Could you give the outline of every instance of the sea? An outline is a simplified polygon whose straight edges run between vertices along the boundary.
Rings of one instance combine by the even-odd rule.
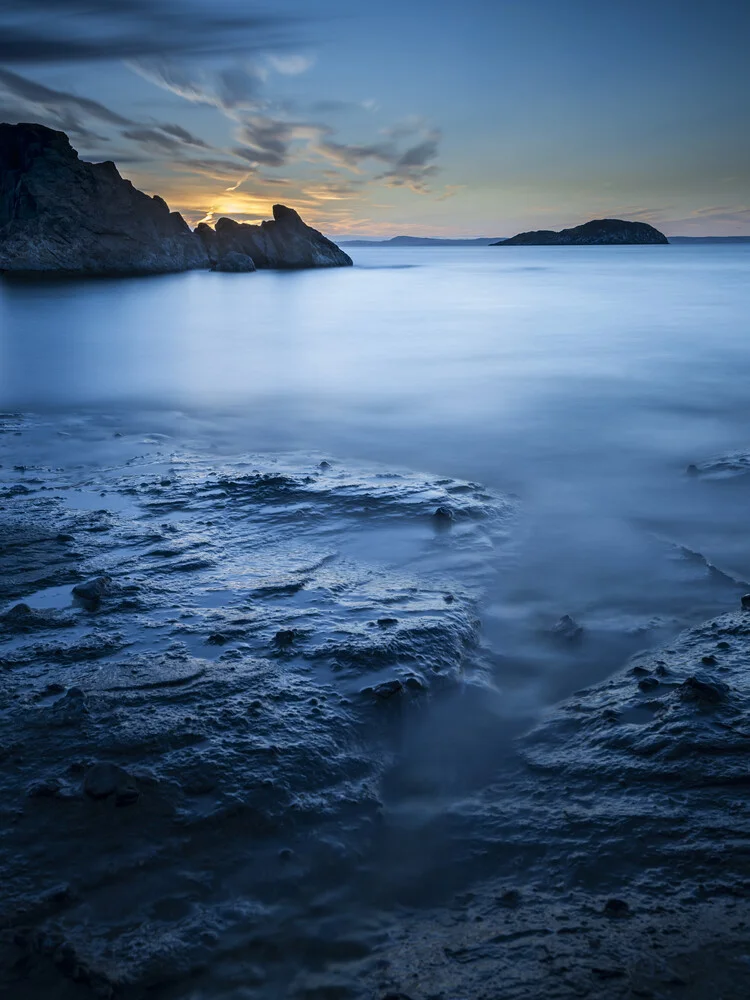
[[[356,248],[353,268],[244,275],[201,272],[142,278],[0,282],[0,744],[4,768],[0,868],[7,891],[2,925],[13,928],[5,986],[65,1000],[83,995],[182,998],[372,998],[699,997],[725,974],[725,1000],[746,995],[750,973],[742,928],[750,882],[750,803],[745,779],[750,693],[741,599],[750,589],[750,244],[669,246]],[[96,766],[113,788],[92,796]],[[713,969],[691,955],[722,954]]]

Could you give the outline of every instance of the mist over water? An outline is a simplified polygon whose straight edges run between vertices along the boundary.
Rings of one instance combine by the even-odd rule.
[[[354,269],[244,276],[199,273],[125,281],[4,283],[0,287],[0,397],[3,407],[34,412],[116,414],[121,426],[161,432],[220,455],[304,449],[480,482],[497,491],[519,495],[521,512],[515,538],[503,555],[483,606],[483,636],[511,674],[504,682],[521,685],[532,702],[548,702],[611,670],[631,651],[650,644],[732,602],[736,588],[684,552],[690,549],[740,581],[750,579],[750,542],[746,541],[744,499],[734,488],[687,477],[687,465],[748,446],[747,306],[750,253],[745,246],[357,250]],[[585,626],[589,641],[570,656],[539,636],[566,613]]]

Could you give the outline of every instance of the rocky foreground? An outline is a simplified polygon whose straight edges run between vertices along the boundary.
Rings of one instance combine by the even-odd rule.
[[[203,223],[194,233],[179,213],[170,211],[163,198],[146,195],[121,176],[113,162],[91,163],[81,160],[65,134],[37,124],[0,125],[0,272],[110,275],[163,273],[205,268],[228,271],[252,271],[258,268],[297,268],[352,265],[351,258],[320,233],[305,224],[295,211],[280,205],[273,207],[274,221],[251,227],[220,218],[215,231]]]
[[[536,246],[553,245],[599,245],[606,244],[617,245],[668,244],[669,241],[665,235],[647,223],[627,221],[615,219],[591,220],[582,225],[558,232],[547,230],[525,232],[493,244],[493,246],[518,245]]]
[[[750,674],[750,600],[737,585],[735,610],[688,629],[660,649],[641,652],[609,677],[528,718],[488,673],[477,602],[489,553],[494,564],[511,535],[517,507],[476,484],[300,456],[241,455],[225,461],[109,417],[27,419],[6,414],[0,419],[0,996],[74,1000],[445,1000],[745,1000],[750,994]],[[690,475],[707,479],[750,468],[750,457],[730,456],[691,468]],[[567,617],[554,630],[554,641],[587,646],[587,628]]]

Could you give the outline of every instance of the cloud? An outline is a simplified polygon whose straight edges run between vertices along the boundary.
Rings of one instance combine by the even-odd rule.
[[[128,126],[134,124],[131,120],[114,112],[102,104],[94,100],[50,88],[6,69],[0,69],[0,93],[13,98],[33,113],[46,113],[76,121],[82,115],[110,125]]]
[[[266,94],[269,67],[281,72],[302,72],[311,66],[309,58],[291,53],[284,57],[269,55],[222,68],[209,75],[169,61],[141,61],[131,65],[135,72],[159,86],[192,102],[218,107],[235,125],[234,135],[238,144],[230,152],[255,168],[279,169],[305,158],[324,159],[337,168],[361,175],[371,161],[381,166],[381,172],[374,178],[392,187],[406,187],[419,194],[429,193],[429,180],[439,171],[436,162],[441,134],[438,130],[428,128],[423,119],[414,116],[381,131],[378,140],[361,143],[342,142],[332,125],[317,120],[317,115],[355,110],[372,113],[376,107],[375,103],[329,100],[302,105],[296,102],[273,102]],[[419,138],[404,150],[402,140]],[[316,116],[311,120],[305,120],[308,113]]]
[[[253,164],[274,167],[285,166],[289,160],[291,143],[296,139],[304,137],[309,126],[264,116],[255,116],[244,119],[235,136],[242,145],[234,149],[235,154]]]
[[[314,146],[314,151],[338,166],[356,171],[360,171],[360,164],[368,160],[375,160],[385,163],[392,163],[398,156],[397,150],[394,144],[385,142],[365,144],[347,144],[335,141],[327,136],[333,133],[333,129],[326,129]]]
[[[349,179],[340,179],[335,181],[324,181],[305,185],[304,190],[305,195],[317,202],[334,202],[347,201],[361,196],[361,190],[365,183],[365,180]]]
[[[189,131],[178,125],[167,124],[153,127],[143,126],[127,129],[121,132],[122,137],[134,141],[156,153],[175,154],[184,154],[186,147],[198,148],[209,150],[213,148],[201,139],[193,135]]]
[[[270,54],[266,57],[269,64],[276,72],[286,75],[298,75],[305,72],[313,66],[316,59],[312,56],[295,53],[288,54]]]
[[[186,145],[208,149],[210,146],[203,140],[195,136],[186,129],[179,125],[166,123],[168,124],[161,124],[157,127],[162,131],[178,139]]]
[[[24,0],[23,5],[14,0],[0,0],[0,64],[23,64],[74,61],[98,61],[168,55],[190,57],[235,53],[283,51],[300,31],[302,23],[300,19],[270,15],[254,10],[241,0],[213,0],[208,4],[195,0]]]
[[[378,179],[382,179],[391,187],[405,186],[418,193],[426,193],[428,189],[427,181],[438,172],[439,168],[433,161],[437,159],[441,134],[438,130],[432,130],[421,142],[407,149],[395,159],[390,169],[379,175]]]

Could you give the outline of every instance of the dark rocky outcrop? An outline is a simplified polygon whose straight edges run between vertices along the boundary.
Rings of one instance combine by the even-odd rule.
[[[35,273],[47,272],[93,275],[162,273],[212,267],[219,271],[248,272],[261,268],[308,268],[352,265],[351,258],[334,243],[304,223],[294,210],[278,204],[273,207],[274,220],[255,225],[241,224],[226,218],[219,219],[215,230],[203,223],[193,232],[178,212],[171,212],[161,197],[146,195],[120,176],[114,162],[90,163],[80,159],[65,133],[37,124],[0,124],[0,272]]]
[[[160,273],[209,266],[204,247],[178,213],[172,212],[161,198],[147,196],[121,177],[113,162],[91,163],[80,160],[65,134],[37,124],[0,125],[0,270],[19,272],[53,272],[93,274]]]
[[[647,223],[610,219],[591,221],[579,226],[557,232],[546,230],[525,232],[491,245],[493,246],[524,245],[532,246],[555,245],[619,245],[668,244],[668,239],[659,231]]]
[[[352,264],[351,258],[335,244],[316,230],[306,225],[295,210],[282,205],[273,205],[273,221],[265,221],[258,225],[241,224],[227,218],[220,218],[213,229],[205,223],[199,224],[195,232],[202,242],[213,266],[219,268],[222,260],[229,254],[234,253],[249,256],[257,268],[279,268],[284,269],[347,266]]]

